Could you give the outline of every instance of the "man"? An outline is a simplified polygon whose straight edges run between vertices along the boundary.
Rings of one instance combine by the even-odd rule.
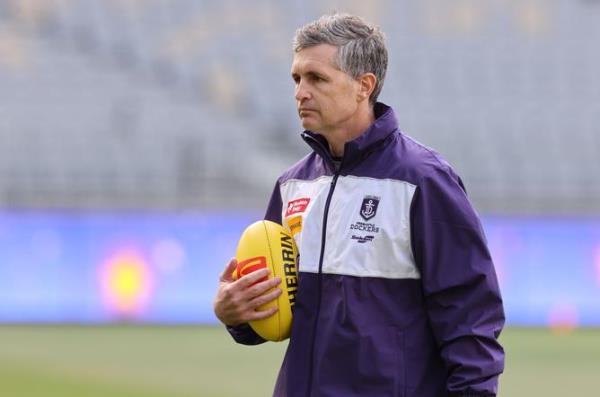
[[[503,371],[504,353],[497,339],[505,321],[496,275],[477,214],[468,201],[461,180],[438,154],[401,133],[392,108],[376,101],[383,84],[388,61],[382,33],[357,17],[338,14],[324,17],[296,31],[292,69],[298,112],[304,128],[303,138],[314,150],[278,179],[265,218],[285,225],[293,234],[299,249],[299,285],[290,340],[274,392],[274,396],[299,397],[316,396],[364,397],[403,396],[428,397],[455,396],[496,396],[498,375]],[[252,285],[266,274],[260,271],[234,282],[229,276],[236,263],[233,259],[224,271],[215,302],[215,313],[239,344],[257,344],[264,341],[245,323],[272,315],[274,310],[258,311],[258,307],[279,295],[279,278]]]

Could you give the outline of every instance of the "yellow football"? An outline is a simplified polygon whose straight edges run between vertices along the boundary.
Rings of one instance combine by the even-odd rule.
[[[238,264],[233,274],[233,278],[237,279],[262,268],[267,268],[271,270],[269,278],[280,277],[282,281],[279,286],[282,290],[282,294],[276,299],[260,307],[259,311],[272,307],[278,307],[278,311],[272,316],[261,320],[251,321],[250,325],[254,331],[264,339],[272,341],[281,341],[290,337],[293,311],[298,286],[297,263],[298,251],[293,237],[280,224],[262,220],[254,223],[245,229],[239,241],[236,254]]]

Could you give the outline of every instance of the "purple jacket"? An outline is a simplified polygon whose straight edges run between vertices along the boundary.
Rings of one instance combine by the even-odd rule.
[[[498,376],[504,369],[504,352],[497,339],[504,324],[502,301],[493,264],[478,216],[470,204],[460,179],[439,155],[401,133],[392,109],[380,103],[375,106],[376,122],[360,136],[346,145],[341,165],[333,160],[322,137],[307,131],[302,136],[314,150],[279,178],[268,207],[266,218],[284,225],[293,234],[299,249],[299,285],[290,340],[274,391],[275,397],[397,397],[494,396],[497,391]],[[244,345],[265,342],[247,326],[228,329],[236,341]]]

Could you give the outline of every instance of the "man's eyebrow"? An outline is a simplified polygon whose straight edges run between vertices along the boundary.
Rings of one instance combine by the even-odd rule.
[[[292,71],[291,74],[292,78],[295,78],[303,74],[308,76],[326,78],[327,76],[326,74],[319,71],[317,71],[313,69],[309,69],[301,73],[300,73],[296,71]]]

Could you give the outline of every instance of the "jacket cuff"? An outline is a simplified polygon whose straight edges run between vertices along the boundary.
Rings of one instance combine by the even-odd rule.
[[[225,325],[227,330],[236,342],[241,344],[248,345],[255,345],[263,343],[266,341],[261,337],[246,323],[234,327]]]

